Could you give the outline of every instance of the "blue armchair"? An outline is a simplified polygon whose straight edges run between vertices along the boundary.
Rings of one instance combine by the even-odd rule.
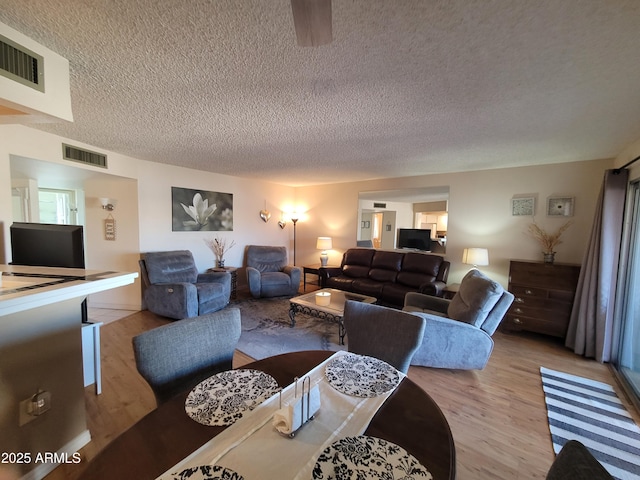
[[[199,274],[191,252],[187,250],[178,251],[150,252],[145,254],[143,259],[139,260],[144,287],[143,299],[146,306],[150,311],[159,315],[175,319],[183,319],[214,312],[223,308],[229,303],[231,288],[231,275],[226,272],[215,272]]]
[[[492,352],[494,343],[492,337],[515,297],[500,285],[477,270],[473,269],[462,279],[459,290],[451,300],[413,292],[406,293],[403,311],[420,316],[426,320],[423,342],[413,357],[411,364],[438,368],[461,369],[484,369]]]
[[[302,271],[300,267],[288,265],[287,251],[285,247],[271,246],[263,246],[249,245],[246,251],[246,267],[247,279],[250,291],[254,298],[294,295],[298,292]]]

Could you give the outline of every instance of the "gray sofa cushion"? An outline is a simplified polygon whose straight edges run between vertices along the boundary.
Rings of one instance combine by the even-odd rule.
[[[496,304],[502,295],[504,290],[501,285],[487,277],[476,269],[472,269],[464,277],[457,295],[452,299],[447,310],[447,314],[450,318],[464,322],[475,326],[480,327]]]

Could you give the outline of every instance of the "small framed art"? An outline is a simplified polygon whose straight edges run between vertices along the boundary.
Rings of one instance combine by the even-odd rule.
[[[517,198],[511,198],[511,208],[513,216],[533,216],[535,211],[535,197],[519,197]]]
[[[558,197],[548,197],[547,202],[547,216],[573,216],[574,204],[574,197],[556,196]]]

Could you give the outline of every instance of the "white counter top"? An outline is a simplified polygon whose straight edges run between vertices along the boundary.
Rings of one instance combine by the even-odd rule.
[[[0,265],[0,270],[2,274],[2,284],[0,288],[0,316],[2,316],[69,299],[83,297],[95,293],[133,283],[138,276],[137,272],[129,273],[123,272],[27,266]]]

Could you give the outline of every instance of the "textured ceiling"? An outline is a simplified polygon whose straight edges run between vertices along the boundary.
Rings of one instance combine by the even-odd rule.
[[[640,2],[636,0],[416,0],[333,0],[333,42],[328,46],[308,48],[297,47],[289,0],[2,0],[0,20],[70,60],[73,122],[36,126],[43,130],[137,158],[237,176],[263,179],[291,185],[302,185],[614,157],[640,137]]]

